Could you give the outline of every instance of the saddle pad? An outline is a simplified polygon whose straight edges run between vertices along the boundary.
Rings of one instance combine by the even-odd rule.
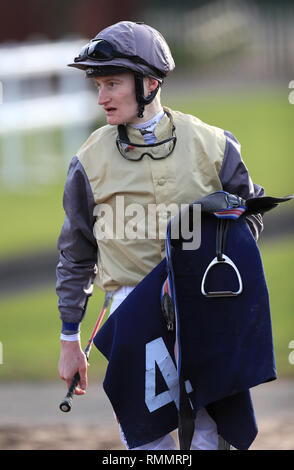
[[[259,384],[276,378],[268,294],[259,250],[244,217],[229,223],[225,253],[237,266],[243,282],[243,293],[237,297],[208,298],[201,294],[201,283],[205,270],[215,255],[215,246],[217,219],[212,215],[202,215],[201,247],[194,251],[183,251],[179,245],[173,251],[173,258],[178,309],[180,321],[181,365],[187,391],[195,412],[204,405],[218,425],[218,431],[226,441],[238,449],[248,449],[255,437],[257,430],[249,389]],[[178,427],[179,386],[174,353],[175,335],[173,331],[168,331],[161,311],[160,299],[162,285],[167,277],[166,262],[164,259],[131,293],[105,323],[96,336],[94,343],[109,361],[103,385],[126,437],[130,449],[150,442]],[[207,288],[215,290],[235,290],[236,273],[226,266],[215,266],[207,276]]]

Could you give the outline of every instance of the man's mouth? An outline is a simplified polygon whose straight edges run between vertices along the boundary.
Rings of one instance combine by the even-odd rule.
[[[117,108],[111,107],[107,107],[109,108],[104,108],[105,112],[107,115],[112,113],[117,110],[115,109]]]

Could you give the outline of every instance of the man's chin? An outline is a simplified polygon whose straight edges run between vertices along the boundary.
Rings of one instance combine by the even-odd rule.
[[[113,116],[106,116],[107,124],[112,125],[117,125],[121,124],[121,123],[118,118],[116,118]]]

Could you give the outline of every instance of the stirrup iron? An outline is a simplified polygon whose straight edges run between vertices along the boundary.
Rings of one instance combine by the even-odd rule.
[[[220,258],[217,256],[214,258],[207,268],[204,274],[201,285],[201,292],[204,296],[209,297],[228,297],[237,296],[241,294],[243,290],[243,285],[242,281],[241,276],[236,266],[230,258],[226,254],[222,254]],[[234,270],[237,276],[239,285],[238,290],[234,291],[210,291],[206,292],[205,288],[205,284],[208,273],[214,265],[218,264],[222,263],[230,265]]]

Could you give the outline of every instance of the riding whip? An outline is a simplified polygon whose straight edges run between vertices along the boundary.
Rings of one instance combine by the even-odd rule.
[[[113,292],[106,292],[104,302],[102,309],[96,322],[92,332],[90,338],[84,351],[84,353],[88,362],[90,353],[93,343],[93,341],[97,333],[105,315],[107,308],[111,301],[113,296]],[[60,410],[64,412],[69,412],[72,407],[72,402],[75,390],[80,379],[80,376],[78,372],[72,377],[72,381],[67,393],[64,399],[59,406]]]

